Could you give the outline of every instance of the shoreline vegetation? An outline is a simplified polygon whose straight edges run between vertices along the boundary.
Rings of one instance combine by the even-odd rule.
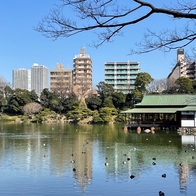
[[[39,119],[37,115],[33,116],[23,115],[10,115],[5,113],[1,113],[0,116],[0,122],[6,122],[25,123],[44,123],[49,124],[56,123],[60,123],[79,124],[101,124],[101,122],[96,122],[98,123],[93,122],[93,116],[90,116],[84,117],[80,119],[69,119],[63,114],[58,114],[51,111],[51,114],[42,116]],[[111,116],[111,121],[106,123],[105,121],[104,124],[110,124],[119,123],[115,121],[115,118],[118,116],[113,116],[112,118]],[[102,123],[103,125],[103,122]]]
[[[50,115],[42,116],[42,120],[41,121],[36,118],[36,117],[24,115],[9,115],[4,113],[2,114],[1,112],[0,117],[0,122],[4,122],[21,123],[44,123],[48,124],[59,123],[78,124],[104,124],[100,122],[98,123],[94,123],[93,120],[93,116],[89,116],[81,119],[78,119],[77,121],[73,119],[67,119],[65,115],[61,114],[56,114],[56,116],[51,116],[51,113]],[[196,135],[196,128],[178,128],[177,131],[179,135]],[[115,120],[119,118],[117,116],[113,116],[110,122],[104,123],[105,124],[113,124],[122,123],[122,121]],[[52,112],[53,114],[53,111]],[[145,133],[145,130],[144,131]]]

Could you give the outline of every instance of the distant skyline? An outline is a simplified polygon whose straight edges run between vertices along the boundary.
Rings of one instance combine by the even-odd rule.
[[[73,59],[75,55],[79,54],[81,48],[85,47],[86,53],[91,56],[93,63],[93,86],[95,87],[100,81],[104,81],[104,62],[125,62],[129,61],[134,62],[140,62],[141,72],[147,72],[155,79],[159,79],[166,78],[176,63],[177,55],[177,51],[172,51],[168,53],[164,53],[161,51],[157,51],[141,55],[128,55],[131,48],[134,48],[136,42],[142,42],[142,36],[146,28],[160,29],[160,21],[163,28],[169,26],[171,21],[168,17],[159,15],[154,16],[149,20],[143,21],[136,25],[126,28],[122,37],[115,37],[113,43],[106,43],[98,48],[88,46],[94,42],[97,38],[95,32],[84,32],[69,38],[61,38],[55,41],[44,37],[44,36],[33,29],[38,23],[53,7],[54,3],[58,3],[57,0],[44,1],[36,0],[16,0],[18,1],[9,0],[5,1],[0,1],[0,11],[1,15],[0,22],[1,27],[0,36],[0,75],[12,84],[12,70],[21,68],[30,69],[34,63],[45,66],[49,69],[56,69],[58,63],[64,64],[64,68],[73,69]],[[149,2],[157,4],[157,0],[149,0]],[[75,13],[71,12],[66,13],[70,15]],[[169,0],[163,2],[170,2]]]

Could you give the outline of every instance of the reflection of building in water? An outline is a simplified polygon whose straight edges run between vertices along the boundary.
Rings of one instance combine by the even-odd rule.
[[[92,178],[92,148],[91,143],[89,143],[86,135],[84,135],[80,134],[77,141],[73,144],[73,150],[75,157],[75,165],[76,169],[75,176],[76,179],[80,184],[82,190],[85,190],[87,185],[91,182]]]
[[[10,157],[9,162],[9,164],[6,164],[6,160],[3,161],[5,161],[4,165],[6,165],[6,169],[10,169],[8,168],[14,166],[18,168],[22,168],[22,170],[30,172],[34,171],[33,175],[37,176],[44,170],[46,159],[43,158],[44,154],[48,154],[49,149],[48,146],[43,146],[42,143],[44,136],[40,133],[35,124],[30,124],[32,125],[23,125],[23,130],[21,134],[20,129],[16,128],[13,126],[9,129],[17,129],[11,134],[6,132],[1,134],[0,141],[0,152],[1,152],[3,148],[3,153],[6,153],[6,157]],[[1,153],[0,155],[0,160],[1,158]],[[36,131],[33,130],[36,129]]]
[[[59,176],[64,174],[66,172],[73,172],[74,177],[76,181],[76,184],[80,186],[83,192],[83,190],[85,190],[87,185],[91,182],[92,178],[92,148],[91,143],[92,142],[88,141],[88,134],[86,134],[81,130],[75,133],[78,134],[74,136],[74,138],[67,137],[63,134],[59,134],[51,143],[51,150],[50,159],[51,157],[50,163],[51,171],[58,174]],[[73,170],[74,167],[76,170],[74,173]],[[75,163],[70,162],[72,161],[73,159]]]
[[[115,176],[116,180],[118,177],[119,179],[122,178],[127,177],[127,175],[131,175],[133,171],[134,170],[132,169],[137,167],[137,170],[134,171],[134,175],[140,176],[141,174],[142,168],[141,164],[142,164],[144,160],[143,159],[142,151],[140,152],[138,151],[137,153],[135,148],[129,149],[127,152],[127,146],[123,146],[120,144],[116,142],[114,146],[108,146],[105,150],[105,155],[107,159],[108,165],[106,168],[107,175]]]
[[[180,189],[182,192],[186,190],[187,184],[187,179],[189,175],[189,171],[190,169],[187,163],[185,165],[185,163],[181,165],[179,169],[179,173],[180,183]]]
[[[194,135],[182,135],[181,138],[182,144],[194,144],[192,145],[196,146],[196,136]]]
[[[188,178],[190,174],[190,170],[191,171],[195,169],[191,167],[193,166],[189,166],[189,163],[186,161],[191,157],[190,153],[187,152],[191,152],[194,151],[196,144],[196,136],[194,135],[181,135],[181,140],[182,144],[185,149],[187,153],[187,155],[188,156],[184,157],[184,161],[180,164],[179,168],[180,184],[180,189],[182,192],[186,190],[187,184],[187,178]]]

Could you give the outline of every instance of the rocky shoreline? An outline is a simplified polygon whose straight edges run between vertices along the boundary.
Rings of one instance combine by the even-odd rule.
[[[180,128],[176,131],[180,134],[192,134],[196,135],[196,128],[192,127],[187,128],[189,127],[185,128],[185,127],[182,128],[183,127]]]

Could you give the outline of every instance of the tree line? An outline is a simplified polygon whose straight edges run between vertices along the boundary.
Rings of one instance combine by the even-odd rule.
[[[116,92],[112,86],[103,82],[99,82],[97,85],[97,94],[89,94],[85,99],[85,104],[74,93],[70,93],[67,97],[59,97],[57,93],[52,92],[47,89],[43,89],[40,96],[37,95],[34,90],[30,91],[22,89],[11,89],[9,85],[0,78],[0,109],[2,114],[16,115],[21,115],[34,122],[41,122],[45,120],[48,115],[52,118],[60,118],[64,115],[65,119],[75,123],[88,117],[92,117],[91,123],[107,123],[113,121],[113,120],[122,122],[124,120],[124,116],[120,115],[121,111],[134,107],[134,104],[140,102],[145,94],[196,94],[196,80],[190,80],[189,78],[181,77],[176,80],[166,79],[154,80],[147,72],[140,72],[137,76],[135,82],[135,89],[126,94],[120,92]]]

